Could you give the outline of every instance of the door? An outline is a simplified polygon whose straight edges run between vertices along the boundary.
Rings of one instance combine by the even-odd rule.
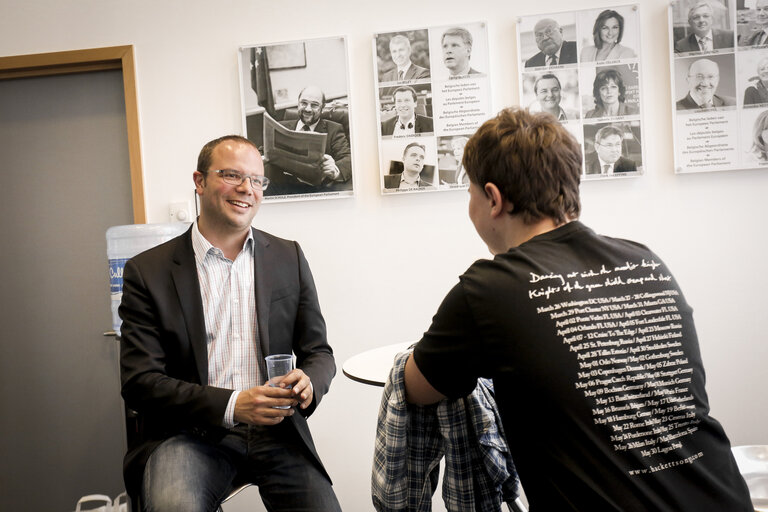
[[[74,510],[77,497],[94,492],[114,496],[123,490],[121,469],[125,443],[125,427],[119,390],[118,345],[114,338],[101,335],[111,326],[105,232],[109,226],[134,222],[122,71],[116,70],[0,81],[0,240],[3,246],[0,250],[0,433],[0,510]]]

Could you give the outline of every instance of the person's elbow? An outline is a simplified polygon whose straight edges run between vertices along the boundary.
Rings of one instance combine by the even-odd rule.
[[[428,405],[438,402],[446,397],[432,386],[423,375],[417,365],[412,353],[406,362],[404,379],[406,394],[406,399],[409,403],[419,405]]]

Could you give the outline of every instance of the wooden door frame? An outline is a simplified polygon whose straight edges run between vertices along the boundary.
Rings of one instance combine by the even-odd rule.
[[[16,56],[0,57],[0,80],[48,76],[65,74],[115,70],[122,70],[125,103],[125,113],[126,117],[134,223],[141,224],[146,222],[140,137],[134,53],[133,45],[119,46]]]

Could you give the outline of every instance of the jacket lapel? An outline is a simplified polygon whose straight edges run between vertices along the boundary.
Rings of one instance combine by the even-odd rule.
[[[207,348],[206,343],[204,314],[191,237],[191,227],[181,238],[174,255],[174,263],[171,272],[178,299],[184,318],[184,322],[200,379],[200,384],[207,385],[208,379]]]
[[[268,322],[270,311],[271,283],[267,277],[266,272],[265,258],[269,247],[269,243],[260,231],[252,229],[254,238],[254,280],[258,331],[262,356],[269,356],[269,337]]]

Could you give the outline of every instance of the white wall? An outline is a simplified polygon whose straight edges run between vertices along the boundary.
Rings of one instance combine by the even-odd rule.
[[[312,266],[338,363],[363,350],[395,342],[418,339],[445,293],[472,261],[487,254],[466,217],[467,193],[457,192],[381,197],[379,191],[371,37],[376,32],[475,21],[488,21],[494,109],[513,104],[518,100],[515,27],[517,16],[614,4],[609,0],[586,2],[552,0],[540,5],[526,1],[393,0],[375,5],[348,0],[272,2],[249,0],[208,1],[196,0],[69,0],[0,0],[0,53],[12,55],[129,44],[135,44],[148,218],[150,222],[166,222],[169,202],[192,198],[191,174],[201,144],[219,135],[240,131],[240,95],[237,71],[237,47],[244,45],[342,35],[348,35],[353,109],[353,144],[357,197],[350,199],[263,205],[254,224],[277,235],[300,240]],[[695,311],[713,414],[723,423],[734,444],[768,444],[768,413],[764,366],[768,360],[766,307],[768,230],[764,225],[768,173],[759,170],[675,176],[673,169],[666,0],[644,0],[641,9],[646,177],[583,184],[583,220],[600,232],[639,240],[651,246],[673,269]],[[380,389],[351,382],[339,372],[330,393],[310,423],[345,510],[370,510],[369,472]],[[408,261],[433,270],[409,279],[397,278],[398,262]]]

